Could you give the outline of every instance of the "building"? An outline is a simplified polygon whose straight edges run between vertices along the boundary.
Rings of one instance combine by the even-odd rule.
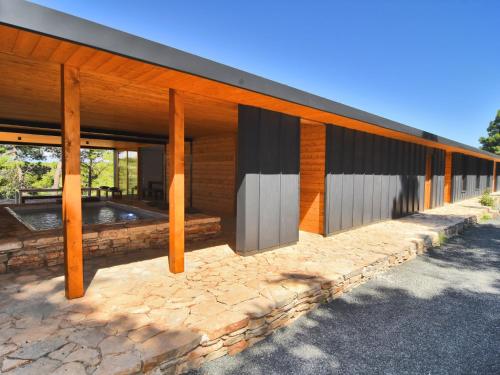
[[[67,293],[68,299],[83,296],[82,216],[79,157],[80,147],[108,147],[139,152],[138,196],[155,183],[165,187],[160,190],[169,204],[169,262],[172,273],[184,271],[185,206],[236,219],[236,251],[250,253],[297,242],[299,230],[327,235],[381,220],[396,218],[481,194],[486,188],[495,189],[499,156],[220,64],[150,41],[63,13],[23,1],[0,0],[0,142],[62,145],[64,163],[62,209]]]

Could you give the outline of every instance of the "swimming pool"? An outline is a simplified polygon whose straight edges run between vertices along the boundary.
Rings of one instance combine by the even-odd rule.
[[[168,215],[145,210],[132,206],[110,202],[87,202],[82,204],[82,217],[83,225],[94,224],[108,224],[132,222],[140,220],[151,219],[168,218]],[[36,231],[62,228],[62,213],[60,204],[39,204],[22,207],[10,207],[6,209],[23,224],[31,230]]]

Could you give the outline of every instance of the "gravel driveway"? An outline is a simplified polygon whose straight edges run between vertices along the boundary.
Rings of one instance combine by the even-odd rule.
[[[496,219],[470,229],[461,237],[453,238],[440,248],[377,277],[336,301],[326,304],[289,327],[277,332],[255,346],[234,357],[224,357],[207,364],[195,374],[452,374],[500,374],[500,220]]]

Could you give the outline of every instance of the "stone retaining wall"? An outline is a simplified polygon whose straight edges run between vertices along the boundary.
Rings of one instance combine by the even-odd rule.
[[[83,234],[83,250],[84,258],[122,254],[139,251],[143,249],[160,248],[168,248],[169,223],[159,220],[147,220],[136,223],[105,225],[91,225],[85,226]],[[41,232],[32,232],[27,235],[6,238],[0,241],[0,273],[29,269],[48,267],[64,263],[62,230],[50,230]],[[186,241],[194,241],[205,240],[214,237],[221,232],[220,218],[197,214],[187,218],[185,229]]]
[[[235,313],[231,316],[215,317],[208,330],[201,328],[197,337],[192,331],[179,334],[188,338],[186,345],[173,352],[163,351],[162,356],[145,354],[143,372],[151,374],[180,374],[199,367],[205,362],[210,361],[225,355],[234,355],[262,340],[276,330],[290,324],[306,313],[317,308],[320,304],[331,301],[367,281],[376,275],[384,272],[393,267],[412,259],[433,247],[438,246],[442,240],[462,233],[465,228],[477,222],[477,216],[472,216],[457,224],[449,226],[439,232],[430,233],[426,238],[420,238],[412,240],[412,245],[395,254],[384,257],[369,265],[354,271],[335,280],[317,279],[291,279],[284,286],[292,292],[279,296],[273,295],[274,304],[269,303],[268,299],[253,301],[241,314]],[[161,341],[168,338],[162,336]]]

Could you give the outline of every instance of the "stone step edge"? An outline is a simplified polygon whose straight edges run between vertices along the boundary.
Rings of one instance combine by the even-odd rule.
[[[344,275],[340,280],[332,280],[323,282],[319,291],[315,287],[297,294],[293,301],[279,308],[273,310],[265,316],[252,319],[248,317],[244,320],[237,322],[228,322],[226,327],[235,327],[214,340],[209,340],[208,334],[203,332],[200,344],[191,350],[152,366],[145,372],[152,375],[169,374],[182,374],[199,367],[203,364],[226,355],[235,355],[252,346],[279,329],[288,326],[304,315],[314,310],[322,304],[338,298],[377,275],[385,272],[389,269],[413,259],[431,249],[440,246],[444,240],[462,234],[465,228],[476,224],[481,217],[486,212],[495,217],[499,215],[498,211],[482,206],[482,212],[465,217],[458,222],[447,226],[437,231],[430,232],[423,238],[410,239],[412,244],[407,248],[387,256],[383,256],[367,266]]]

